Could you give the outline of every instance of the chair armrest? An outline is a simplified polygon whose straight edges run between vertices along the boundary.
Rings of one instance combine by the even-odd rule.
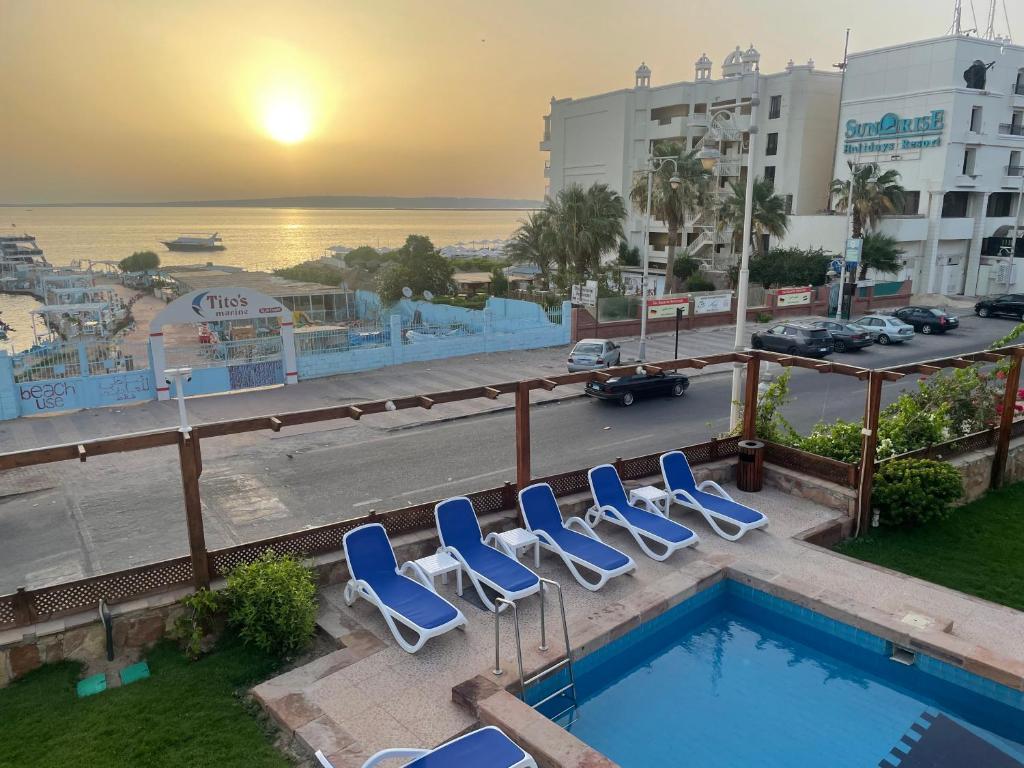
[[[415,759],[430,754],[431,750],[408,748],[394,748],[383,750],[374,754],[363,764],[363,768],[372,768],[382,761],[391,759],[408,758]]]
[[[591,527],[581,518],[577,516],[574,516],[567,519],[564,524],[567,529],[571,529],[573,525],[577,525],[583,534],[595,539],[599,540],[598,537]]]
[[[435,591],[434,587],[429,577],[423,569],[414,561],[409,560],[403,563],[399,569],[399,574],[416,581],[431,591]]]
[[[485,538],[483,542],[485,546],[488,546],[506,555],[515,559],[515,554],[511,547],[499,536],[498,532],[492,532]]]
[[[706,487],[714,490],[717,494],[726,499],[732,501],[732,497],[718,484],[711,480],[707,480],[697,485],[697,490],[704,491]]]

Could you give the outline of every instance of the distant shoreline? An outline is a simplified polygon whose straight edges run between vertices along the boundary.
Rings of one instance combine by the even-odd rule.
[[[420,198],[370,197],[354,196],[350,197],[311,196],[288,198],[271,198],[244,200],[220,200],[149,202],[19,203],[0,203],[0,208],[244,208],[332,210],[386,210],[407,211],[414,210],[437,211],[526,211],[535,210],[543,206],[543,202],[524,199],[476,198],[450,198],[436,197]]]

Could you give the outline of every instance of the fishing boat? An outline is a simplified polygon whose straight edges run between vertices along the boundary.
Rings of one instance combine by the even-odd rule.
[[[207,252],[225,250],[226,246],[224,246],[218,233],[184,233],[172,240],[159,241],[171,251]]]

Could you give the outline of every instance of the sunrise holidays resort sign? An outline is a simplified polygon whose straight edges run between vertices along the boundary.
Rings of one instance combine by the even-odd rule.
[[[941,145],[941,137],[944,130],[944,110],[933,110],[927,115],[909,118],[902,118],[895,113],[888,113],[876,122],[862,122],[850,119],[845,124],[843,153],[848,154],[874,154],[937,147]]]

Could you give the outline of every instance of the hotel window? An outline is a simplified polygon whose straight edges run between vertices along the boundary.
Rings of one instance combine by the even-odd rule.
[[[769,106],[769,119],[778,119],[781,115],[781,95],[774,95],[770,97]]]
[[[768,133],[767,138],[766,155],[773,156],[777,154],[778,148],[778,133]]]
[[[974,133],[981,133],[982,129],[982,107],[978,106],[972,107],[970,125],[970,131]]]
[[[776,176],[776,166],[765,166],[764,171],[763,178],[770,181],[774,184]]]
[[[1009,163],[1006,170],[1006,176],[1021,176],[1023,171],[1021,160],[1021,150],[1011,150],[1009,158]]]
[[[902,215],[916,215],[919,213],[920,205],[920,197],[921,193],[918,191],[905,191],[904,196],[904,201],[902,211]]]
[[[998,192],[992,194],[989,198],[986,212],[986,216],[990,218],[1006,218],[1011,216],[1012,203],[1014,195],[1008,192]]]
[[[944,196],[941,217],[944,218],[966,218],[968,214],[969,193],[962,191],[947,192]]]
[[[975,163],[977,151],[976,148],[970,147],[965,148],[962,169],[962,175],[974,175],[975,171]]]

